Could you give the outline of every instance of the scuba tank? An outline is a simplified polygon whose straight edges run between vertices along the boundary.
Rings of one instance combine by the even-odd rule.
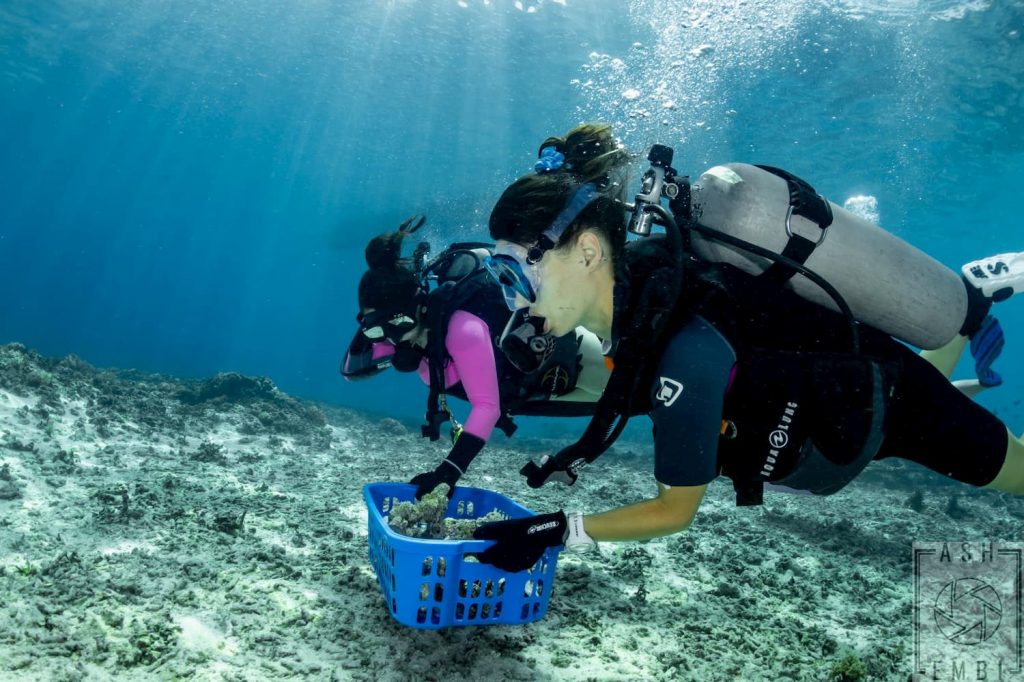
[[[692,218],[695,223],[794,260],[821,276],[845,299],[855,319],[920,348],[933,349],[947,344],[961,330],[968,313],[968,291],[958,274],[901,239],[816,194],[810,186],[790,174],[771,167],[734,163],[709,168],[691,187]],[[782,283],[803,298],[838,311],[837,302],[822,287],[781,264],[745,249],[708,236],[699,229],[691,233],[691,246],[696,255],[707,262],[728,263],[767,282]]]

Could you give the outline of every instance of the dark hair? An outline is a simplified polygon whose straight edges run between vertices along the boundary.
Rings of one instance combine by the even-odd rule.
[[[614,258],[625,244],[626,215],[621,202],[625,188],[625,167],[631,157],[613,137],[610,124],[582,124],[568,132],[564,138],[548,137],[539,149],[553,147],[565,156],[565,164],[556,171],[529,174],[518,179],[504,191],[491,213],[489,227],[491,237],[525,245],[534,244],[566,205],[577,188],[588,182],[597,182],[606,187],[601,196],[586,207],[559,239],[558,247],[568,244],[580,233],[584,225],[598,230],[611,245]]]
[[[361,277],[358,289],[358,300],[361,311],[371,308],[378,309],[401,309],[411,307],[420,289],[419,279],[410,269],[399,263],[403,239],[410,233],[399,230],[377,236],[368,243],[365,252],[366,261],[370,269]]]

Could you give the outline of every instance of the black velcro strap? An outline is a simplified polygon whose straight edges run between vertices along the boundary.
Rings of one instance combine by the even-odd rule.
[[[781,255],[799,263],[804,264],[821,240],[815,242],[792,232],[789,223],[792,215],[799,215],[815,223],[822,231],[822,240],[827,228],[832,224],[834,217],[829,202],[817,193],[810,184],[789,172],[775,167],[760,165],[756,166],[781,178],[787,183],[791,215],[787,217],[786,230],[789,235],[789,239]],[[785,264],[775,262],[758,278],[769,284],[782,285],[797,272]]]
[[[763,497],[764,485],[763,481],[751,479],[752,480],[733,480],[733,484],[736,497],[736,506],[757,506],[763,504]]]
[[[816,243],[801,236],[794,234],[787,243],[781,255],[799,263],[804,264],[816,247]],[[796,271],[784,263],[774,261],[757,279],[773,285],[782,285],[794,275]]]
[[[830,226],[834,219],[829,202],[818,194],[810,184],[789,172],[775,167],[760,165],[756,166],[783,179],[787,184],[790,197],[790,205],[793,210],[793,214],[802,216],[815,223],[823,230]]]

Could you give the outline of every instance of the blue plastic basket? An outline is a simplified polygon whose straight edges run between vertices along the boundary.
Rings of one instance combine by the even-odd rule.
[[[414,500],[415,487],[409,484],[374,483],[364,486],[364,496],[369,512],[369,556],[389,610],[398,622],[415,628],[434,629],[451,626],[529,623],[541,619],[546,613],[554,580],[557,557],[561,548],[549,548],[537,563],[525,571],[510,573],[482,563],[464,561],[465,554],[483,551],[494,543],[480,540],[452,541],[412,538],[393,532],[386,519],[395,504]],[[457,487],[446,514],[450,518],[478,518],[496,510],[510,519],[534,515],[530,510],[496,492],[477,488]]]

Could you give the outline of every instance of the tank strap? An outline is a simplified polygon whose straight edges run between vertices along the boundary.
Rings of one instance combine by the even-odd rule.
[[[833,215],[829,202],[815,191],[810,184],[785,170],[770,166],[758,165],[758,167],[783,179],[787,184],[790,202],[786,220],[786,229],[789,239],[781,255],[793,260],[803,265],[816,247],[822,243],[833,220]],[[786,265],[777,262],[770,265],[758,278],[770,284],[782,285],[797,272]],[[793,232],[791,226],[792,215],[799,215],[817,224],[821,230],[821,234],[817,241],[813,241]]]

